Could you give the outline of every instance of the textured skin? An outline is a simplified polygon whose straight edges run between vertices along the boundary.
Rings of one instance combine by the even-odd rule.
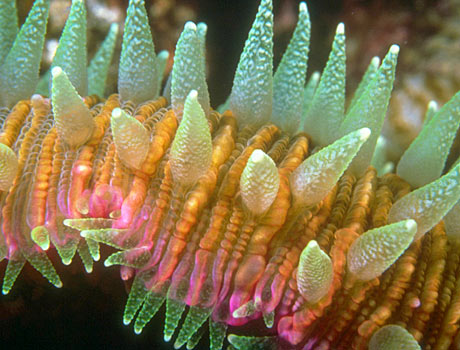
[[[172,174],[175,181],[182,186],[189,187],[194,184],[202,175],[206,173],[211,163],[212,151],[212,144],[210,130],[204,112],[197,99],[197,91],[193,90],[188,96],[185,102],[183,117],[181,121],[175,138],[171,147],[171,152],[170,161]]]
[[[31,238],[40,248],[44,250],[48,250],[50,245],[49,233],[45,227],[41,226],[36,226],[31,232]]]
[[[338,138],[338,131],[344,115],[345,91],[346,58],[345,51],[345,36],[343,23],[339,23],[330,54],[309,109],[304,124],[304,131],[313,136],[313,141],[321,146],[326,146]]]
[[[18,25],[18,21],[16,5],[16,0],[8,0],[0,2],[0,65],[2,64],[13,44],[17,34],[19,30]]]
[[[414,219],[417,223],[417,232],[414,239],[418,239],[440,221],[448,212],[460,198],[460,188],[459,184],[460,174],[460,162],[445,175],[435,181],[412,192],[395,203],[389,214],[389,222],[395,222],[409,218]]]
[[[198,91],[198,100],[206,115],[210,113],[210,105],[208,88],[205,77],[204,37],[199,37],[196,25],[191,22],[187,22],[181,35],[177,43],[173,68],[172,72],[171,91],[171,104],[179,116],[182,112],[186,98],[192,89]]]
[[[302,2],[299,6],[299,16],[297,25],[290,42],[273,78],[273,102],[272,121],[277,125],[290,134],[296,133],[299,129],[302,111],[302,99],[306,77],[310,38],[310,20],[306,4]]]
[[[420,346],[415,340],[409,332],[400,326],[394,325],[390,325],[383,327],[377,331],[371,339],[369,345],[369,350],[392,350],[396,349],[413,350],[421,350]]]
[[[149,148],[150,138],[149,134],[141,122],[130,116],[127,113],[120,109],[116,109],[112,112],[111,125],[115,147],[118,155],[125,164],[134,169],[140,169],[147,156]]]
[[[394,44],[385,57],[374,79],[356,103],[352,109],[348,111],[342,124],[339,133],[343,135],[364,126],[370,128],[372,133],[369,139],[360,150],[350,166],[350,169],[357,175],[361,175],[370,163],[375,149],[376,144],[382,128],[393,86],[399,47]]]
[[[458,219],[460,216],[460,202],[457,202],[443,219],[445,223],[446,227],[446,233],[455,237],[456,237],[460,236],[460,222]]]
[[[417,230],[417,226],[414,220],[406,220],[371,230],[366,232],[353,242],[348,252],[347,260],[348,270],[358,278],[363,281],[368,281],[378,277],[399,258],[408,247],[412,241]]]
[[[92,134],[94,127],[94,123],[89,110],[71,83],[66,74],[59,66],[52,69],[52,100],[54,117],[57,131],[61,138],[71,147],[78,147],[87,141]]]
[[[256,215],[260,215],[266,212],[273,202],[277,194],[279,187],[279,175],[275,164],[272,159],[261,150],[255,150],[251,155],[242,173],[240,181],[241,194],[243,202],[252,214]]]
[[[137,103],[149,100],[158,96],[158,75],[155,51],[147,15],[144,4],[144,0],[130,0],[127,12],[127,16],[125,26],[118,76],[118,90],[123,101],[129,100]]]
[[[230,108],[233,112],[241,125],[261,125],[269,119],[272,111],[273,80],[272,76],[273,72],[273,23],[272,4],[270,0],[262,0],[259,6],[258,13],[248,36],[235,73],[230,99]]]
[[[308,111],[310,108],[312,104],[313,98],[314,95],[320,79],[320,73],[316,71],[311,75],[304,88],[302,100],[302,117],[300,125],[300,130],[304,130],[304,125],[307,114],[308,116]]]
[[[332,283],[333,273],[332,263],[329,257],[318,245],[316,241],[311,240],[302,252],[299,260],[299,264],[297,272],[297,286],[300,292],[307,302],[312,303],[316,303],[327,294]]]
[[[424,123],[424,126],[420,133],[404,153],[398,163],[397,170],[397,174],[403,178],[415,188],[423,186],[437,179],[442,175],[449,152],[460,124],[460,93],[458,93],[437,112],[433,116],[429,117],[430,121]]]
[[[17,157],[11,149],[7,146],[1,143],[0,144],[0,191],[5,191],[9,189],[13,181],[16,176],[18,169],[18,161]]]
[[[365,91],[369,84],[376,76],[379,68],[380,62],[380,58],[376,56],[372,58],[370,63],[358,86],[354,92],[353,97],[348,106],[348,110],[352,109],[354,105]]]
[[[4,106],[11,107],[19,100],[29,98],[33,93],[38,82],[39,69],[43,48],[50,2],[49,0],[37,0],[34,4],[12,47],[0,68],[0,104]]]
[[[87,59],[86,28],[86,8],[84,0],[73,0],[68,19],[63,30],[51,67],[61,67],[80,96],[86,96],[88,92]]]
[[[88,66],[88,95],[93,95],[104,96],[106,81],[109,68],[111,64],[116,42],[119,29],[118,24],[114,23],[110,26],[109,32]]]
[[[370,134],[369,129],[362,129],[351,133],[338,140],[331,145],[322,149],[306,160],[295,170],[291,176],[291,186],[294,196],[294,206],[303,207],[312,205],[322,200],[325,196],[333,187],[346,169],[364,142],[369,138]]]

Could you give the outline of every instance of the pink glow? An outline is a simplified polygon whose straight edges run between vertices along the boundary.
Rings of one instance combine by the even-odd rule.
[[[127,281],[133,278],[135,270],[133,268],[125,266],[121,266],[120,269],[120,274],[121,278],[123,281]]]
[[[292,316],[284,316],[279,320],[277,329],[278,331],[279,336],[287,341],[292,344],[295,345],[299,344],[304,338],[305,336],[304,332],[300,332],[297,330],[295,330],[294,324]]]
[[[99,217],[108,218],[111,213],[120,209],[123,202],[123,197],[121,189],[119,188],[104,184],[96,187],[93,191],[89,199],[89,213],[90,217]]]
[[[199,248],[195,255],[195,262],[193,271],[190,278],[190,287],[186,299],[187,305],[195,305],[199,303],[200,297],[200,292],[207,277],[211,275],[209,271],[208,264],[212,264],[212,258],[210,252]]]

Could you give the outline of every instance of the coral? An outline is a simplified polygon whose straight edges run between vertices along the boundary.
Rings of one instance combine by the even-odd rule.
[[[65,266],[78,254],[88,274],[102,255],[106,267],[120,264],[120,277],[131,286],[122,321],[139,334],[165,303],[164,339],[169,342],[175,336],[174,348],[195,348],[209,326],[210,349],[352,349],[389,349],[398,346],[448,350],[459,333],[460,272],[458,218],[460,191],[460,161],[442,174],[459,123],[459,93],[438,110],[431,105],[422,133],[405,152],[395,174],[377,175],[386,165],[380,135],[393,86],[399,47],[393,44],[384,59],[373,58],[347,109],[345,105],[345,24],[339,24],[323,74],[314,73],[306,83],[310,23],[306,3],[300,3],[298,23],[282,61],[273,75],[273,17],[271,0],[262,0],[239,62],[228,103],[217,112],[210,103],[205,74],[206,24],[187,22],[177,44],[172,72],[160,97],[160,89],[168,53],[156,54],[143,0],[130,0],[124,31],[118,79],[119,94],[85,96],[87,91],[103,93],[118,27],[112,26],[98,54],[86,67],[86,19],[83,0],[74,0],[50,71],[51,97],[35,94],[50,1],[36,0],[28,18],[18,33],[16,23],[0,27],[0,40],[9,52],[0,62],[0,179],[0,258],[8,261],[1,291],[7,295],[27,262],[57,288],[65,286],[55,269],[54,248]],[[0,9],[1,18],[15,14],[14,1]],[[100,250],[111,246],[109,257]]]

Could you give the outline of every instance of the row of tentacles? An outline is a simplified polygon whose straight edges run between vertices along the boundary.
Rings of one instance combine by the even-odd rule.
[[[45,251],[54,245],[64,264],[70,264],[77,251],[88,273],[99,258],[99,243],[119,249],[105,260],[104,265],[121,265],[121,278],[133,281],[124,314],[125,325],[136,319],[134,327],[138,334],[165,301],[166,305],[165,340],[170,340],[189,306],[174,345],[195,348],[209,319],[210,349],[222,349],[226,333],[239,332],[237,326],[250,323],[260,330],[257,335],[228,335],[229,349],[363,349],[423,348],[446,349],[458,343],[460,276],[458,241],[456,237],[460,163],[441,177],[447,155],[460,121],[458,94],[440,110],[428,110],[426,126],[398,165],[397,174],[378,176],[370,163],[390,95],[399,48],[393,45],[382,62],[374,58],[344,115],[345,40],[343,23],[338,26],[329,60],[322,74],[312,76],[313,85],[305,84],[306,58],[298,54],[308,52],[309,22],[306,5],[301,2],[298,27],[277,71],[272,78],[272,24],[271,0],[262,1],[235,76],[229,108],[221,115],[210,108],[204,72],[204,25],[186,24],[177,46],[172,75],[165,91],[172,104],[158,94],[165,55],[155,55],[142,0],[130,0],[119,74],[119,93],[105,100],[95,96],[86,97],[86,47],[82,44],[86,24],[83,0],[74,0],[50,74],[51,99],[32,94],[35,84],[24,68],[39,69],[36,58],[25,57],[20,75],[13,64],[22,51],[41,53],[49,1],[38,0],[0,68],[0,102],[8,107],[0,111],[0,197],[1,213],[0,258],[8,259],[2,293],[8,293],[27,260],[57,288],[63,285]],[[92,75],[91,82],[104,83],[104,74],[116,31],[112,28]],[[441,219],[451,210],[450,225],[448,237]]]
[[[42,250],[33,243],[31,231],[43,230],[39,234],[48,235],[65,262],[69,263],[77,250],[88,272],[92,269],[92,258],[98,259],[98,241],[122,250],[106,259],[105,265],[121,264],[123,279],[135,278],[125,311],[124,322],[129,323],[140,308],[134,328],[138,333],[166,300],[167,306],[165,338],[170,339],[187,305],[191,305],[175,345],[192,344],[203,334],[202,325],[209,318],[212,349],[220,348],[228,325],[239,325],[263,317],[269,334],[278,333],[280,337],[259,337],[260,346],[286,348],[299,343],[306,349],[335,348],[339,349],[366,348],[371,335],[384,324],[396,324],[404,327],[427,349],[448,349],[458,330],[460,291],[459,240],[447,239],[442,222],[409,247],[396,263],[381,276],[365,282],[357,280],[346,268],[347,252],[352,242],[366,230],[386,225],[389,211],[394,202],[410,192],[410,186],[395,175],[389,174],[379,179],[371,166],[359,180],[347,172],[322,202],[306,211],[297,220],[288,214],[290,191],[288,181],[289,175],[309,154],[309,138],[303,134],[290,138],[271,123],[260,128],[246,127],[239,131],[234,117],[228,111],[223,115],[213,112],[208,120],[214,144],[212,179],[207,179],[186,194],[174,191],[167,151],[177,127],[177,120],[173,111],[167,109],[164,98],[135,107],[127,102],[121,107],[153,132],[151,149],[156,151],[145,167],[151,169],[148,175],[130,170],[116,156],[109,123],[111,111],[121,105],[118,96],[114,95],[102,103],[96,98],[85,98],[99,130],[77,151],[65,150],[52,125],[53,118],[48,100],[38,98],[20,103],[5,117],[3,139],[8,135],[24,166],[18,181],[8,193],[2,193],[2,230],[4,235],[14,237],[24,258],[18,255],[10,257],[3,290],[8,291],[26,259],[58,287],[61,283]],[[245,164],[254,149],[262,149],[275,161],[281,175],[279,194],[268,214],[258,221],[249,215],[238,195],[239,180]],[[326,295],[317,302],[309,304],[298,290],[297,270],[300,254],[312,239],[332,258],[333,281]],[[134,215],[127,228],[115,229],[123,201],[135,195],[139,197]],[[245,347],[246,338],[233,336],[229,338],[237,349]],[[264,257],[266,264],[258,265],[258,254]],[[35,236],[36,241],[47,241],[44,237]],[[283,226],[290,226],[289,232],[282,231]],[[259,300],[259,305],[250,304],[252,300]],[[27,125],[20,133],[18,126]]]

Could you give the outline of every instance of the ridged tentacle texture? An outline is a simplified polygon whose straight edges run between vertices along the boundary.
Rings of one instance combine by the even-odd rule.
[[[301,3],[298,28],[273,81],[271,0],[262,1],[239,64],[230,100],[230,109],[219,114],[210,107],[203,67],[206,25],[187,22],[176,51],[171,86],[173,105],[157,93],[167,53],[155,54],[142,0],[130,0],[123,45],[118,94],[104,97],[78,95],[86,89],[83,75],[71,80],[82,68],[53,67],[51,98],[31,94],[35,86],[4,91],[11,66],[28,39],[33,44],[24,52],[29,84],[36,84],[36,60],[28,56],[39,51],[43,40],[37,32],[43,31],[49,2],[37,0],[31,16],[12,43],[18,26],[0,26],[0,38],[8,53],[0,63],[0,101],[5,108],[0,108],[0,259],[8,259],[2,291],[7,295],[27,261],[56,287],[64,286],[46,252],[55,248],[64,264],[70,264],[77,253],[88,273],[100,257],[99,244],[113,247],[103,265],[121,265],[121,277],[131,285],[122,322],[128,324],[134,320],[134,331],[139,334],[165,302],[166,312],[164,338],[169,342],[180,327],[173,347],[195,348],[209,325],[210,349],[397,349],[454,349],[460,337],[460,244],[458,218],[460,178],[459,162],[441,177],[449,146],[458,126],[459,101],[458,94],[436,113],[431,106],[431,119],[422,133],[429,145],[421,138],[407,151],[398,170],[405,179],[393,173],[378,177],[376,169],[369,165],[376,146],[393,83],[398,47],[393,45],[381,63],[374,57],[348,108],[344,111],[345,47],[344,24],[339,24],[330,57],[323,74],[314,73],[305,86],[306,57],[310,25],[306,5]],[[113,26],[105,44],[89,69],[91,91],[103,91],[108,62],[100,57],[110,58],[117,30]],[[422,151],[433,166],[428,176],[411,175],[411,164],[418,164]],[[71,16],[68,28],[80,29],[84,24],[81,14]],[[64,47],[74,40],[69,29],[59,43]],[[283,114],[282,98],[298,99],[285,104],[290,113]],[[0,12],[15,13],[15,8],[1,5]],[[292,80],[298,83],[293,91],[285,90]],[[324,116],[332,118],[333,126],[328,129]],[[74,0],[74,7],[83,6],[83,0]],[[439,148],[435,147],[440,133],[443,137]]]

